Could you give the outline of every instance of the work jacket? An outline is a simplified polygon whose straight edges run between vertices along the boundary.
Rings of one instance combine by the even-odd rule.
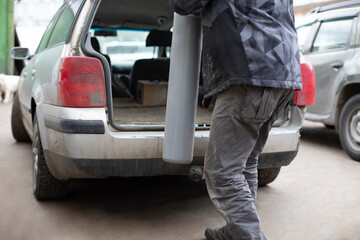
[[[232,85],[248,85],[264,87],[282,88],[300,90],[302,85],[297,35],[294,24],[293,0],[191,0],[170,0],[171,7],[178,14],[183,15],[200,13],[202,20],[203,39],[202,62],[202,70],[205,93],[205,98],[217,93]]]

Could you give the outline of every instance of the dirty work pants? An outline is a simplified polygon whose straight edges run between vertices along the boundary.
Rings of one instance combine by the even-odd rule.
[[[277,118],[279,114],[289,102],[293,94],[293,90],[284,89],[266,88],[240,85],[231,87],[219,93],[216,101],[211,124],[210,137],[206,153],[204,170],[207,187],[209,195],[214,204],[226,220],[227,224],[227,229],[235,240],[262,240],[266,238],[262,231],[258,214],[256,210],[255,203],[257,188],[257,171],[258,157],[262,150],[266,142],[270,130],[273,123]]]

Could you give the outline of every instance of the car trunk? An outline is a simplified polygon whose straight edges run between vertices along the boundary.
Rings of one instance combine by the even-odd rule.
[[[147,0],[102,0],[94,13],[94,17],[90,25],[90,31],[84,32],[86,41],[83,48],[88,56],[96,57],[101,61],[104,68],[106,86],[107,106],[109,122],[115,129],[122,131],[164,130],[165,125],[167,87],[168,83],[171,47],[171,38],[172,34],[170,30],[172,26],[174,14],[167,0],[152,0],[150,5]],[[206,111],[200,104],[197,104],[196,129],[209,129],[211,120],[212,109],[211,105]],[[179,98],[178,105],[183,104]],[[201,95],[199,101],[203,100]],[[200,81],[200,90],[202,85]]]
[[[94,32],[83,32],[87,37],[87,42],[83,48],[88,55],[100,59],[104,68],[106,79],[107,97],[113,96],[107,102],[109,122],[115,129],[122,131],[141,131],[164,130],[165,125],[166,103],[167,87],[170,61],[169,56],[171,52],[168,37],[173,21],[173,12],[170,8],[167,0],[152,0],[150,5],[147,0],[102,0],[99,7],[95,13],[94,20],[90,25]],[[197,105],[196,130],[208,130],[210,126],[213,103],[205,111],[200,103],[202,99],[202,81],[200,80],[199,100]],[[289,107],[287,107],[274,124],[275,128],[285,124],[289,118]],[[132,60],[124,59],[132,50],[138,48],[153,47],[150,52],[152,56],[142,55],[149,52],[134,52]],[[152,37],[152,44],[148,45],[147,38],[153,30],[160,31],[160,37]],[[155,88],[145,89],[138,85],[145,83],[155,85]],[[154,102],[144,100],[145,91]],[[124,41],[129,37],[135,37],[131,42]],[[158,86],[162,84],[166,87],[160,91]],[[94,45],[92,40],[96,40],[101,42]],[[143,47],[138,45],[140,41],[144,43]],[[182,102],[180,98],[177,103],[181,106]],[[135,68],[136,62],[142,63]],[[128,34],[129,29],[134,32]],[[145,37],[139,36],[145,33]],[[132,79],[136,75],[136,80]],[[98,45],[97,50],[94,46]]]
[[[127,131],[158,130],[164,130],[165,124],[167,88],[169,74],[171,39],[172,34],[170,30],[172,26],[174,14],[167,0],[152,0],[151,4],[145,0],[102,0],[95,13],[94,19],[91,25],[91,33],[87,32],[87,46],[91,45],[92,49],[88,49],[87,53],[100,59],[104,67],[108,98],[107,103],[109,122],[115,129]],[[199,103],[197,106],[196,129],[209,129],[211,120],[212,106],[205,110]],[[178,105],[183,104],[179,98]]]
[[[122,125],[165,125],[165,119],[166,107],[165,105],[159,106],[146,106],[130,98],[122,97],[114,97],[113,100],[113,119],[115,124]],[[197,111],[196,124],[200,126],[209,126],[211,119],[212,107],[205,111],[202,107],[198,106]],[[181,104],[181,102],[178,103]]]

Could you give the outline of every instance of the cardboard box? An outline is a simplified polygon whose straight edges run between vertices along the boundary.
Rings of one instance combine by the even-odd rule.
[[[136,101],[140,103],[145,106],[162,106],[166,105],[168,84],[167,82],[151,81],[143,80],[139,80],[137,83]]]

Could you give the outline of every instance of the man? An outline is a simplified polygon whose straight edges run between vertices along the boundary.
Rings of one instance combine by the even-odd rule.
[[[267,238],[261,230],[259,217],[256,210],[255,203],[257,188],[257,167],[258,157],[264,146],[273,122],[277,119],[279,114],[289,102],[293,95],[294,91],[302,89],[299,53],[297,43],[297,35],[294,25],[293,0],[170,0],[170,5],[178,14],[185,15],[193,13],[200,13],[202,18],[203,36],[202,69],[205,92],[205,98],[217,95],[211,126],[210,137],[205,160],[205,177],[210,198],[226,220],[227,225],[219,229],[206,228],[205,235],[207,239],[262,240]]]

